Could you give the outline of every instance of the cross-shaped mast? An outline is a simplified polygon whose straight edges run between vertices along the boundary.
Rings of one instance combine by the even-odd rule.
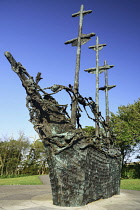
[[[77,46],[76,61],[75,75],[74,84],[74,94],[75,96],[73,97],[72,106],[71,117],[71,121],[74,126],[76,126],[77,112],[78,99],[79,85],[79,78],[80,64],[81,46],[82,45],[89,41],[92,36],[95,36],[95,33],[86,34],[82,34],[83,18],[83,16],[92,12],[92,10],[90,10],[84,11],[84,5],[81,5],[80,11],[76,13],[72,14],[72,17],[75,17],[80,16],[79,20],[79,24],[78,37],[74,39],[66,41],[65,44],[72,44],[72,46]]]
[[[99,67],[99,51],[105,46],[107,45],[105,44],[99,44],[99,39],[97,35],[96,40],[96,45],[88,47],[90,48],[88,49],[94,49],[92,50],[96,51],[96,66],[95,68],[91,68],[84,70],[87,72],[92,74],[96,74],[96,93],[95,97],[96,107],[96,112],[95,121],[96,119],[95,126],[95,134],[98,138],[99,134],[99,74],[103,72],[105,70],[101,67]]]
[[[106,111],[106,123],[108,127],[109,125],[109,102],[108,95],[108,91],[113,88],[117,86],[115,85],[108,85],[108,69],[113,68],[111,67],[115,67],[112,65],[108,65],[106,61],[104,61],[104,66],[103,66],[105,78],[105,86],[98,89],[101,90],[105,91],[105,97]],[[107,137],[109,137],[110,133],[109,135],[109,130],[107,133]]]

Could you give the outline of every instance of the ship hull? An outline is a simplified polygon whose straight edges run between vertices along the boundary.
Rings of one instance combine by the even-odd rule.
[[[68,149],[59,154],[54,155],[49,151],[48,163],[50,171],[50,179],[52,190],[53,204],[59,206],[68,206],[66,207],[73,206],[82,206],[94,201],[111,197],[111,196],[120,194],[120,185],[121,163],[121,156],[112,156],[105,152],[94,147],[88,147],[84,149],[79,149],[78,145],[74,145],[73,147]]]
[[[16,61],[9,52],[5,52],[5,55],[10,63],[14,72],[18,75],[27,94],[26,101],[26,107],[28,108],[30,115],[30,121],[34,126],[35,131],[37,132],[46,149],[47,162],[49,166],[51,186],[52,188],[53,204],[60,206],[81,206],[93,201],[103,198],[108,198],[115,194],[119,194],[120,190],[121,158],[120,152],[113,147],[114,137],[106,138],[104,136],[100,138],[96,136],[91,136],[86,134],[83,129],[76,129],[66,111],[67,105],[62,106],[49,94],[37,84],[41,79],[41,73],[38,73],[35,80],[28,73],[21,63]],[[85,110],[85,106],[89,106],[93,114],[97,116],[95,103],[91,98],[87,99],[84,98],[79,94],[77,99]],[[55,85],[48,89],[52,89],[56,93],[63,89],[64,89],[75,98],[75,95],[72,89],[61,85]],[[102,120],[102,124],[106,133],[106,123]],[[76,121],[80,121],[78,117]]]

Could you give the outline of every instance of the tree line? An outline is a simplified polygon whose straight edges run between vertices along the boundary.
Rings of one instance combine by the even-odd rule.
[[[0,175],[3,176],[16,175],[25,174],[27,175],[44,174],[48,172],[48,170],[46,158],[45,149],[41,141],[39,140],[34,140],[34,142],[29,141],[29,138],[27,137],[22,133],[20,133],[18,139],[15,139],[11,137],[0,141]]]
[[[127,106],[122,106],[118,107],[118,110],[116,114],[112,113],[111,114],[110,122],[113,132],[116,136],[116,140],[115,144],[119,146],[121,150],[121,152],[123,159],[123,164],[127,163],[128,161],[129,163],[132,158],[132,156],[138,159],[140,159],[140,114],[140,99],[139,99],[132,104],[128,104]]]

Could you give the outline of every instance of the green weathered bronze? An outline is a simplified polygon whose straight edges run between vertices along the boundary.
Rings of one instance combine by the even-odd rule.
[[[38,73],[36,79],[33,79],[28,73],[21,63],[17,62],[9,52],[5,52],[5,55],[11,64],[13,71],[18,75],[27,94],[26,101],[26,105],[29,111],[30,116],[30,120],[39,136],[42,140],[46,149],[46,154],[49,167],[51,185],[52,187],[53,203],[60,206],[80,206],[99,199],[102,198],[108,198],[115,194],[119,194],[121,162],[121,156],[119,151],[113,148],[112,139],[106,139],[106,137],[98,138],[95,136],[86,136],[82,129],[76,129],[73,125],[66,111],[67,105],[59,105],[57,101],[54,98],[38,85],[41,78],[41,73]],[[78,99],[78,103],[82,105],[86,111],[87,106],[91,107],[91,112],[96,113],[95,104],[91,98],[83,98],[79,93]],[[75,95],[71,87],[67,87],[60,85],[53,85],[50,89],[55,93],[64,89],[66,91],[71,95]],[[105,123],[103,122],[100,115],[100,123]]]
[[[53,200],[53,204],[60,206],[81,206],[93,201],[103,198],[107,198],[120,193],[121,153],[114,147],[113,140],[113,136],[107,136],[109,129],[109,127],[106,121],[98,110],[96,104],[91,97],[87,98],[82,96],[79,92],[77,83],[74,88],[70,85],[67,87],[62,85],[56,84],[50,87],[45,88],[41,88],[38,83],[42,79],[40,71],[37,75],[35,79],[28,73],[21,63],[16,61],[13,57],[10,52],[5,52],[6,57],[10,63],[13,71],[18,75],[25,90],[27,95],[26,98],[26,107],[29,109],[30,121],[33,125],[35,130],[38,134],[46,149],[46,155],[49,168],[49,174],[51,183]],[[87,135],[81,127],[80,120],[81,108],[85,111],[88,117],[95,122],[101,125],[104,131],[101,135]],[[70,117],[67,111],[68,104],[61,105],[51,96],[62,90],[66,91],[71,98],[72,102],[76,101],[76,105],[74,109],[76,119],[77,129],[75,123],[72,119],[73,116]],[[84,12],[81,6],[81,12],[73,14],[73,17],[83,14],[87,14],[91,12],[90,10]],[[80,62],[78,56],[78,67],[75,68],[78,74]],[[47,93],[46,89],[50,89],[53,93]],[[89,108],[93,116],[88,113]],[[82,38],[78,38],[80,44]]]

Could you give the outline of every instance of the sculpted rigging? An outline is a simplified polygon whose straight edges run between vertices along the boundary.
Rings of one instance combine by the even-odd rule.
[[[105,62],[103,67],[98,66],[99,56],[99,52],[106,44],[100,45],[97,37],[95,46],[89,47],[96,51],[96,68],[92,68],[85,70],[89,73],[96,74],[96,98],[95,102],[91,97],[83,97],[79,92],[79,79],[81,46],[89,41],[91,37],[95,36],[95,33],[85,34],[82,33],[82,25],[84,15],[91,13],[92,10],[84,11],[84,6],[81,4],[80,12],[72,14],[72,17],[76,17],[80,16],[78,37],[68,41],[64,44],[72,44],[72,46],[77,46],[76,63],[75,76],[74,85],[69,84],[68,87],[63,85],[55,84],[50,87],[41,88],[38,83],[42,78],[39,71],[35,79],[28,73],[25,67],[20,63],[15,60],[10,52],[5,52],[6,57],[10,63],[13,71],[17,74],[21,81],[22,85],[26,91],[26,106],[29,111],[30,121],[43,143],[46,149],[47,160],[49,167],[49,174],[51,183],[53,199],[53,204],[60,206],[80,206],[101,198],[108,198],[115,194],[119,194],[120,188],[121,155],[119,150],[114,147],[113,140],[114,137],[109,127],[108,90],[116,86],[109,86],[108,83],[107,70],[114,66],[110,66]],[[87,135],[84,131],[80,122],[80,119],[83,109],[86,113],[88,118],[95,122],[95,135]],[[59,91],[66,91],[71,99],[71,116],[69,116],[67,103],[62,105],[57,102],[54,97]],[[99,90],[105,90],[106,96],[106,108],[107,112],[106,119],[102,116],[99,110]],[[106,72],[105,76],[106,80],[105,87],[99,88],[99,73]],[[53,93],[47,93],[47,90],[51,90]],[[102,128],[102,132],[100,132],[100,127]],[[90,115],[88,109],[92,115]]]

